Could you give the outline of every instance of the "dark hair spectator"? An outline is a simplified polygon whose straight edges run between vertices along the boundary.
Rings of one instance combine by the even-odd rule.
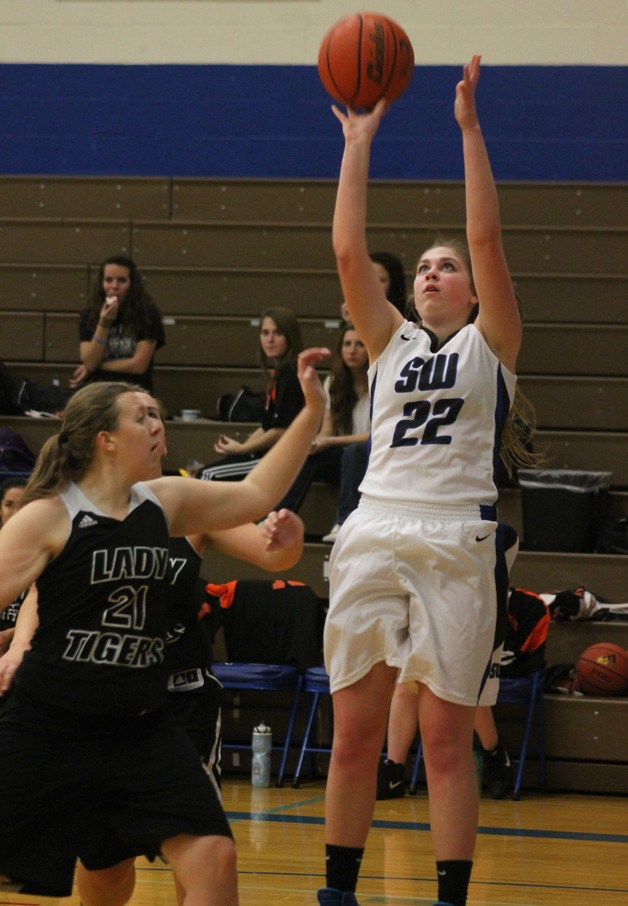
[[[153,388],[152,375],[155,352],[166,343],[161,313],[146,290],[143,279],[133,260],[125,256],[113,255],[101,263],[92,293],[91,305],[82,311],[79,320],[80,364],[76,369],[69,385],[74,388],[93,381],[127,381],[138,385],[151,392]]]

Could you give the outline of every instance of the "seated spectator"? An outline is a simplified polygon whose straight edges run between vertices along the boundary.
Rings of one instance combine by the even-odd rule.
[[[75,370],[69,386],[76,388],[91,381],[126,381],[141,386],[151,393],[153,388],[152,376],[155,351],[166,343],[161,313],[145,289],[143,279],[132,259],[122,256],[111,256],[101,264],[92,297],[91,305],[81,312],[79,323],[80,355],[81,363]]]
[[[292,310],[280,307],[265,309],[260,318],[259,358],[266,380],[266,399],[264,415],[260,426],[243,441],[239,441],[227,435],[221,434],[214,446],[215,451],[222,455],[221,459],[200,468],[196,476],[203,480],[223,480],[238,481],[246,476],[279,439],[302,408],[304,401],[297,374],[297,358],[303,347],[300,327]]]
[[[331,371],[324,384],[328,402],[321,430],[314,442],[309,456],[288,493],[277,507],[298,512],[313,479],[317,479],[338,485],[341,475],[341,466],[347,446],[356,442],[366,443],[370,429],[370,403],[368,389],[368,359],[365,347],[352,325],[345,325],[342,330]]]
[[[334,543],[342,525],[351,513],[358,505],[360,497],[359,487],[366,472],[368,461],[369,446],[368,440],[350,444],[345,449],[342,457],[340,487],[336,517],[336,521],[330,532],[321,538],[322,542],[330,544]]]
[[[8,478],[0,485],[0,527],[6,523],[11,516],[15,513],[17,509],[27,483],[27,478],[14,477]]]

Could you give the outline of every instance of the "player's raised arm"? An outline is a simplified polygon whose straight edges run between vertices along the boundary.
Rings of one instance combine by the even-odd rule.
[[[308,454],[313,440],[320,427],[326,402],[326,396],[314,365],[331,354],[327,348],[311,348],[300,353],[298,359],[298,373],[305,400],[304,407],[278,441],[264,456],[251,472],[240,482],[181,482],[176,478],[162,478],[149,484],[157,494],[169,515],[171,535],[187,535],[231,527],[260,519],[272,510],[292,484]]]
[[[345,142],[335,206],[332,233],[333,246],[344,297],[350,312],[351,318],[369,353],[369,358],[372,362],[385,346],[391,334],[402,321],[401,315],[387,299],[375,272],[368,251],[366,236],[367,210],[367,191],[371,144],[387,107],[387,102],[381,99],[371,113],[359,114],[350,110],[345,114],[334,106],[333,111],[342,125]]]
[[[492,349],[511,371],[515,371],[516,359],[521,345],[522,325],[503,247],[498,196],[485,143],[476,110],[475,95],[480,76],[480,55],[475,55],[463,69],[463,77],[456,87],[454,112],[462,134],[465,175],[467,236],[476,293],[480,301],[479,312],[476,324],[483,333]]]
[[[304,525],[299,516],[291,511],[284,508],[278,512],[272,511],[261,525],[250,524],[211,533],[205,537],[207,546],[211,549],[252,564],[268,571],[281,571],[292,568],[301,558],[304,545]]]

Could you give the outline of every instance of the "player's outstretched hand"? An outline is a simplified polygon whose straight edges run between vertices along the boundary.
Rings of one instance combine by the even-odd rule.
[[[260,527],[267,540],[266,549],[272,551],[287,549],[302,541],[304,534],[304,525],[300,517],[290,510],[283,508],[279,511],[271,511]]]
[[[481,55],[474,55],[469,63],[463,66],[463,79],[457,84],[454,108],[455,117],[461,129],[472,128],[478,125],[478,120],[475,101],[475,91],[479,81],[480,73]]]
[[[359,113],[349,108],[346,114],[336,105],[332,105],[332,111],[342,125],[344,136],[347,142],[362,138],[369,142],[372,140],[379,127],[382,118],[391,105],[382,97],[371,111]]]
[[[319,410],[322,418],[326,403],[326,394],[315,367],[315,365],[331,355],[330,350],[325,347],[312,347],[299,353],[298,360],[298,375],[305,400],[306,406]]]

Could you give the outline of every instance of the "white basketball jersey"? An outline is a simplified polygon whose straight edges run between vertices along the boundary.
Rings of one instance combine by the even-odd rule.
[[[467,505],[492,505],[497,499],[495,476],[498,464],[501,432],[514,397],[516,377],[499,361],[475,326],[468,324],[438,347],[436,338],[428,329],[406,321],[392,336],[388,345],[369,370],[372,406],[371,447],[368,469],[360,488],[363,493],[378,498],[438,504]]]

